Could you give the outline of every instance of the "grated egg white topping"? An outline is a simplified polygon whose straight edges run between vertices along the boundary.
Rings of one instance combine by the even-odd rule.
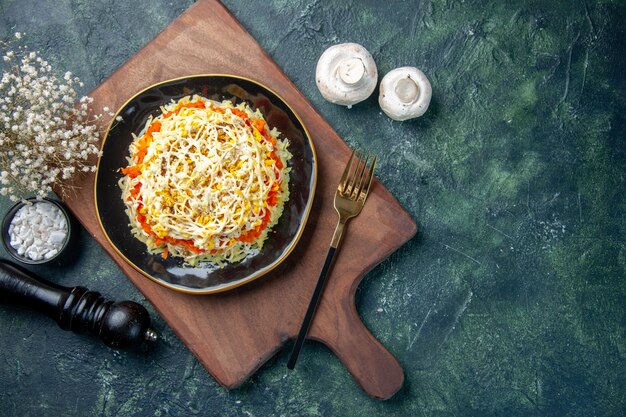
[[[292,157],[287,149],[288,139],[278,139],[279,133],[267,126],[260,112],[254,112],[245,102],[235,107],[230,101],[216,102],[194,95],[165,106],[161,115],[148,121],[141,135],[134,138],[130,146],[129,166],[123,169],[124,175],[120,182],[133,235],[145,243],[151,253],[183,257],[187,263],[194,264],[201,261],[210,261],[220,265],[241,260],[254,251],[261,248],[270,228],[276,223],[288,198],[289,169],[286,162]]]

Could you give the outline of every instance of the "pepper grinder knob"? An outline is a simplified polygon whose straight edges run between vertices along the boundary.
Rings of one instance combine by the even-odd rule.
[[[72,331],[76,333],[97,335],[108,347],[123,349],[137,347],[144,341],[154,342],[157,338],[156,332],[150,328],[151,321],[148,311],[140,304],[130,301],[115,302],[107,300],[99,293],[80,286],[71,288],[52,283],[13,263],[0,259],[0,300],[39,311],[56,321],[62,329]]]
[[[139,345],[143,340],[152,341],[156,341],[157,337],[156,332],[150,328],[150,318],[146,309],[141,305],[131,301],[122,301],[111,304],[105,314],[101,325],[98,330],[98,334],[102,341],[110,347],[123,349]]]

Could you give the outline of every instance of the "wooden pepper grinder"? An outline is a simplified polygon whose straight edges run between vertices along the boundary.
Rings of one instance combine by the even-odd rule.
[[[106,300],[101,294],[79,286],[71,288],[61,286],[47,281],[27,270],[7,261],[0,259],[0,300],[21,306],[28,307],[45,314],[56,321],[61,328],[75,333],[96,335],[109,347],[120,349],[136,348],[145,340],[155,342],[158,334],[149,326],[151,321],[148,311],[141,305],[131,301],[114,302]]]

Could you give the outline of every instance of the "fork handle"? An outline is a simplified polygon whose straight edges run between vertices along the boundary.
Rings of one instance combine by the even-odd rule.
[[[330,270],[336,252],[342,237],[344,228],[349,218],[339,211],[339,219],[333,235],[328,253],[316,285],[313,295],[311,299],[301,326],[287,365],[288,369],[294,369],[296,363],[312,322],[318,304],[325,285],[326,279]]]
[[[343,234],[343,229],[347,222],[347,219],[342,216],[340,216],[340,220],[336,226],[333,237],[330,244],[331,248],[338,248]]]
[[[331,246],[329,250],[317,283],[308,307],[302,324],[287,365],[288,369],[294,369],[300,352],[311,324],[320,298],[330,269],[337,249],[336,247]]]

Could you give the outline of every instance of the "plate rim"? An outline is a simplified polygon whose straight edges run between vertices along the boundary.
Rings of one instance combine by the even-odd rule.
[[[194,289],[179,285],[168,283],[149,274],[125,256],[122,252],[112,241],[103,224],[98,205],[97,191],[98,177],[102,155],[98,157],[94,179],[93,191],[94,205],[99,226],[109,244],[117,254],[129,265],[143,276],[160,285],[175,291],[183,293],[200,295],[220,293],[234,289],[262,277],[276,268],[292,253],[304,232],[311,212],[317,187],[318,163],[315,146],[310,133],[300,116],[282,96],[274,90],[263,83],[247,77],[224,73],[207,73],[188,75],[169,79],[152,84],[138,91],[125,101],[117,110],[109,122],[104,136],[100,145],[100,152],[102,152],[116,119],[122,110],[133,100],[150,89],[169,83],[193,78],[214,77],[228,77],[253,83],[270,92],[280,99],[296,118],[302,127],[312,152],[311,192],[308,198],[300,227],[294,237],[280,256],[270,264],[246,277],[229,284],[222,285],[217,287]]]

